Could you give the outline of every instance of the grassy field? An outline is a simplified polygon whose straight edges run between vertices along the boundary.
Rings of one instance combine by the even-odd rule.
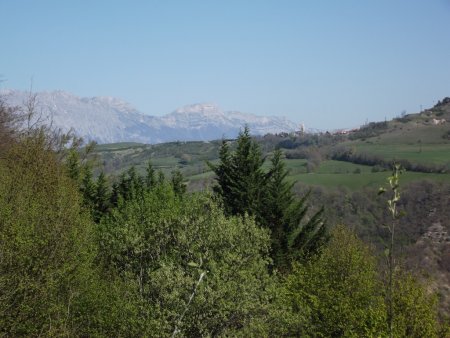
[[[290,171],[289,180],[312,186],[321,186],[325,188],[336,188],[341,186],[353,190],[359,190],[368,187],[378,187],[385,184],[388,176],[390,175],[390,171],[372,172],[372,167],[368,166],[333,160],[323,161],[317,169],[311,173],[306,173],[306,160],[286,160],[286,164]],[[401,178],[403,183],[420,180],[427,179],[440,182],[446,182],[450,183],[450,174],[433,174],[413,172],[405,172]],[[210,171],[206,171],[201,173],[186,177],[187,181],[194,182],[201,180],[213,180],[214,174]],[[268,168],[268,162],[264,167]]]
[[[381,157],[388,160],[395,160],[405,159],[411,162],[426,164],[437,164],[439,165],[450,164],[450,144],[392,144],[388,145],[380,144],[360,143],[356,143],[352,145],[357,152],[380,156]]]
[[[117,143],[105,144],[96,145],[95,149],[97,152],[110,151],[122,150],[124,149],[140,147],[145,147],[146,145],[145,144],[130,142],[125,142],[121,143]]]
[[[334,188],[343,186],[352,190],[356,190],[368,187],[375,187],[380,186],[386,183],[386,179],[390,175],[390,171],[376,172],[372,172],[372,166],[359,165],[341,161],[333,161],[331,160],[322,162],[318,169],[314,172],[310,173],[302,173],[289,176],[290,179],[304,184]],[[405,172],[402,176],[402,181],[405,183],[417,180],[428,179],[441,182],[450,182],[450,174],[432,174],[413,172]]]
[[[404,123],[392,122],[390,129],[377,137],[368,139],[373,142],[387,145],[398,144],[416,144],[420,142],[428,144],[435,144],[450,143],[449,141],[444,139],[443,136],[450,128],[449,124],[439,125],[424,124],[417,121],[413,121],[408,123]]]
[[[359,190],[368,187],[378,187],[386,184],[386,180],[390,173],[386,171],[384,172],[372,173],[368,172],[357,174],[344,174],[322,173],[316,173],[300,174],[288,177],[290,179],[303,184],[314,186],[320,186],[328,188],[336,188],[342,186],[352,190]],[[450,174],[431,174],[412,172],[406,172],[401,177],[402,183],[406,183],[419,180],[427,179],[440,182],[446,182],[450,183]]]
[[[366,173],[370,173],[372,168],[371,166],[361,165],[340,161],[328,160],[330,161],[325,161],[321,163],[319,167],[314,173],[321,174],[343,174]]]
[[[428,124],[419,123],[415,120],[408,123],[391,122],[391,127],[384,133],[376,137],[366,139],[344,142],[340,145],[353,148],[358,153],[363,153],[378,156],[387,160],[406,160],[417,163],[441,165],[450,164],[450,139],[443,137],[450,129],[450,123],[436,126]]]

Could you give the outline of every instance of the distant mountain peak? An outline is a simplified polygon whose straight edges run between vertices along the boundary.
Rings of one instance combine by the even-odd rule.
[[[126,101],[115,97],[107,96],[93,96],[95,97],[87,98],[82,98],[82,100],[90,100],[92,103],[97,104],[108,106],[119,110],[127,111],[138,112],[138,111],[133,105]]]
[[[196,104],[186,105],[181,107],[172,112],[178,114],[195,113],[212,114],[223,113],[219,106],[217,104],[213,103],[194,103]]]
[[[53,125],[65,131],[73,128],[78,135],[88,140],[94,140],[100,143],[125,142],[158,143],[178,140],[182,141],[201,140],[205,141],[227,137],[236,137],[244,125],[249,125],[252,134],[263,135],[268,133],[289,132],[296,130],[296,124],[284,118],[276,117],[266,117],[243,113],[235,111],[225,112],[215,103],[199,103],[183,106],[169,114],[158,117],[147,115],[140,112],[129,103],[116,97],[104,96],[82,98],[67,92],[58,90],[50,92],[37,92],[37,99],[41,108],[51,113]],[[23,105],[29,95],[29,92],[14,90],[3,90],[1,93],[10,105]]]

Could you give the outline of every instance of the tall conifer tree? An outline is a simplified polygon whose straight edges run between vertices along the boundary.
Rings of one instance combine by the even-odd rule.
[[[80,164],[79,155],[77,151],[78,150],[71,148],[73,149],[70,149],[67,157],[66,164],[67,168],[68,176],[77,182],[79,182],[80,176]]]
[[[218,165],[208,164],[217,176],[216,180],[219,185],[213,189],[222,197],[227,213],[233,215],[244,215],[245,213],[256,216],[257,220],[260,216],[259,210],[262,199],[263,188],[267,181],[267,177],[262,170],[262,166],[264,162],[258,145],[251,138],[249,128],[245,127],[244,131],[239,134],[236,151],[231,155],[228,144],[224,141],[220,150],[220,162]]]
[[[95,186],[95,194],[94,215],[94,219],[97,223],[101,218],[101,217],[107,213],[110,205],[109,201],[110,199],[110,195],[106,178],[104,173],[102,171],[98,177]]]
[[[151,161],[148,161],[147,167],[146,170],[146,175],[145,180],[146,188],[149,190],[155,187],[157,182],[156,177],[156,173]]]
[[[83,197],[83,201],[84,205],[90,208],[93,208],[95,203],[95,199],[96,191],[95,184],[93,180],[93,177],[92,170],[89,166],[85,166],[83,169],[83,175],[81,183],[81,187],[80,189],[82,193]]]
[[[211,169],[215,172],[217,185],[212,189],[222,198],[226,212],[231,215],[241,215],[248,214],[254,216],[259,224],[271,230],[272,244],[272,256],[277,267],[284,269],[289,269],[292,260],[302,259],[315,252],[326,241],[327,237],[323,217],[323,210],[320,210],[308,219],[307,214],[308,208],[306,204],[308,194],[299,200],[295,198],[292,188],[294,183],[289,183],[286,179],[288,172],[282,159],[282,154],[281,150],[276,150],[271,161],[271,169],[266,173],[262,168],[264,159],[257,143],[252,140],[248,127],[238,135],[236,152],[231,152],[227,141],[223,142],[220,151],[220,163],[216,165],[208,163]]]

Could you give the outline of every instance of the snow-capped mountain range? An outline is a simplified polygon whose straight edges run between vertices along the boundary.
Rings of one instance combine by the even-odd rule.
[[[234,111],[223,112],[217,105],[208,103],[188,105],[177,109],[172,113],[162,116],[152,116],[144,114],[125,101],[112,97],[99,97],[83,98],[64,91],[37,92],[37,108],[47,120],[65,132],[72,128],[77,134],[87,140],[94,140],[100,143],[129,142],[156,143],[175,141],[208,140],[219,139],[223,137],[231,138],[236,137],[239,131],[247,124],[254,135],[263,135],[268,133],[291,132],[299,128],[296,124],[283,117],[266,117]],[[0,95],[10,106],[23,106],[29,96],[28,92],[16,90],[1,90]]]

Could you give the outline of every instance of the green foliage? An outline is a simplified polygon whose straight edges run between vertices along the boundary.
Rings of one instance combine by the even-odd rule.
[[[73,148],[71,148],[68,153],[66,161],[68,176],[77,182],[80,180],[80,162],[79,155],[77,149]]]
[[[119,182],[123,196],[123,198],[127,200],[135,198],[139,196],[143,193],[145,185],[144,180],[137,172],[136,168],[133,165],[126,173],[126,178]]]
[[[389,240],[389,246],[386,250],[387,260],[387,281],[386,285],[387,327],[388,333],[390,337],[398,336],[419,337],[437,337],[439,324],[437,320],[436,299],[428,295],[424,289],[411,275],[401,271],[396,264],[394,251],[396,243],[395,233],[399,218],[404,214],[398,210],[398,206],[400,199],[400,175],[404,172],[399,164],[394,163],[392,173],[388,180],[390,191],[390,196],[387,201],[388,210],[392,220],[387,226],[390,235]],[[379,195],[385,192],[385,188],[380,188]]]
[[[290,245],[288,236],[292,229],[287,211],[294,202],[294,198],[292,190],[293,183],[289,183],[285,180],[288,174],[285,165],[281,158],[282,154],[281,150],[276,150],[271,161],[270,178],[265,192],[266,194],[264,203],[267,207],[262,210],[264,223],[271,230],[273,259],[276,266],[281,266],[285,264],[288,257]],[[296,210],[299,211],[304,211],[304,207]]]
[[[165,184],[143,194],[143,198],[124,201],[107,217],[103,219],[98,228],[98,242],[100,246],[100,256],[106,270],[110,269],[126,284],[133,285],[136,298],[132,306],[137,307],[143,306],[145,310],[141,314],[142,327],[138,335],[147,335],[156,331],[161,336],[168,336],[177,328],[183,335],[192,336],[218,335],[245,326],[262,308],[266,286],[271,282],[267,272],[269,241],[268,232],[257,227],[251,218],[226,218],[219,207],[206,195],[195,195],[179,200],[170,185]],[[202,273],[206,273],[190,303],[189,299]]]
[[[320,256],[302,266],[297,265],[291,275],[287,278],[286,287],[291,297],[293,311],[302,312],[309,317],[303,332],[297,332],[297,335],[304,336],[330,337],[334,336],[355,337],[364,337],[381,336],[384,331],[384,302],[377,277],[376,262],[369,250],[355,235],[342,226],[333,229],[330,242],[323,250]]]
[[[271,161],[271,166],[269,170],[269,177],[267,185],[264,190],[264,205],[261,211],[262,213],[263,224],[271,230],[272,240],[272,249],[275,266],[283,270],[289,269],[292,261],[301,260],[315,253],[327,239],[326,230],[323,219],[323,209],[314,214],[309,220],[306,216],[309,207],[306,205],[308,194],[299,200],[296,199],[292,189],[294,182],[288,182],[286,179],[288,172],[285,164],[282,159],[282,154],[281,150],[276,150]]]
[[[392,194],[391,198],[387,200],[388,210],[392,218],[392,222],[388,224],[387,228],[388,228],[390,234],[389,241],[389,246],[386,250],[388,269],[388,280],[386,293],[387,311],[387,320],[389,336],[393,338],[393,330],[394,310],[393,299],[395,291],[394,289],[395,283],[394,277],[395,263],[394,251],[395,239],[395,231],[399,214],[397,207],[397,205],[400,199],[399,184],[400,176],[402,172],[401,167],[399,164],[394,163],[393,167],[392,176],[388,177],[388,181]],[[386,190],[380,187],[379,194],[383,194]]]
[[[157,183],[156,178],[156,173],[151,161],[148,161],[148,163],[146,169],[145,183],[148,190],[151,189],[156,186]]]
[[[38,132],[24,138],[12,148],[0,164],[1,177],[0,186],[0,335],[13,336],[60,336],[86,332],[90,329],[89,317],[95,313],[95,307],[84,308],[82,304],[92,295],[93,285],[93,271],[91,267],[94,251],[91,239],[92,225],[87,215],[81,209],[77,188],[66,174],[65,168],[58,163],[56,154],[48,148],[48,140],[45,134]]]
[[[385,132],[388,128],[388,122],[384,121],[385,122],[371,122],[363,126],[358,130],[350,134],[349,138],[352,140],[360,139],[364,139],[377,136]]]
[[[262,157],[261,152],[256,142],[252,141],[248,127],[245,127],[244,131],[239,134],[235,153],[230,153],[229,145],[224,140],[220,152],[220,162],[218,165],[208,164],[217,176],[216,180],[218,184],[213,189],[223,200],[225,209],[229,215],[242,215],[247,214],[256,216],[259,222],[261,214],[260,209],[263,197],[263,187],[265,187],[267,180],[267,175],[263,172],[262,167],[264,160]]]
[[[147,188],[151,177],[144,178],[137,173],[136,168],[133,166],[125,172],[120,175],[117,182],[113,183],[112,192],[110,200],[113,206],[117,206],[121,199],[126,200],[130,200],[138,197],[142,195]]]
[[[93,178],[92,170],[90,166],[85,166],[83,168],[81,184],[80,190],[82,194],[83,198],[83,202],[86,207],[92,210],[95,204],[96,187]]]
[[[307,195],[297,202],[292,191],[293,183],[287,183],[288,170],[282,159],[282,154],[281,150],[276,150],[271,161],[271,167],[267,173],[263,171],[264,159],[256,142],[252,140],[247,127],[239,135],[235,152],[231,154],[228,143],[224,141],[220,150],[220,163],[216,165],[208,164],[215,173],[217,184],[214,188],[215,193],[221,197],[226,211],[231,215],[253,215],[259,224],[270,229],[272,240],[272,255],[276,267],[283,270],[289,270],[292,260],[301,259],[315,252],[326,240],[326,231],[322,217],[323,209],[307,219],[308,208],[306,205]]]
[[[185,194],[186,190],[186,186],[183,181],[184,181],[184,177],[178,169],[173,171],[172,170],[171,184],[174,191],[176,195],[181,196]]]
[[[95,191],[94,202],[93,217],[95,222],[99,222],[102,216],[108,212],[110,205],[110,195],[108,183],[106,179],[105,175],[102,171],[99,175],[95,184]]]
[[[401,271],[397,271],[394,281],[395,281],[393,297],[393,337],[438,337],[440,332],[440,324],[438,320],[437,303],[436,297],[428,292],[412,275]]]
[[[162,185],[165,181],[165,176],[163,171],[161,170],[158,171],[157,184]]]
[[[0,145],[0,297],[0,336],[190,336],[292,337],[297,336],[385,336],[432,337],[448,335],[448,329],[437,321],[436,299],[409,274],[393,268],[392,288],[383,288],[371,251],[344,227],[336,227],[330,242],[324,243],[327,238],[321,210],[308,219],[307,194],[298,201],[292,193],[293,183],[287,183],[288,172],[280,151],[275,151],[268,171],[263,171],[263,155],[246,128],[238,140],[233,154],[228,143],[223,143],[220,153],[221,163],[211,166],[217,175],[219,185],[214,189],[222,196],[225,209],[208,193],[186,194],[181,171],[174,171],[170,182],[149,163],[144,177],[133,167],[119,177],[110,194],[108,181],[103,172],[94,180],[89,162],[80,161],[78,143],[74,142],[69,150],[64,148],[70,137],[50,133],[47,128],[29,128],[23,133],[13,131],[0,100],[0,139],[9,143]],[[394,173],[390,180],[393,195],[388,206],[393,217],[397,218],[398,178]],[[271,269],[270,253],[282,274]],[[292,259],[302,263],[289,270]],[[389,314],[393,325],[385,325]]]

